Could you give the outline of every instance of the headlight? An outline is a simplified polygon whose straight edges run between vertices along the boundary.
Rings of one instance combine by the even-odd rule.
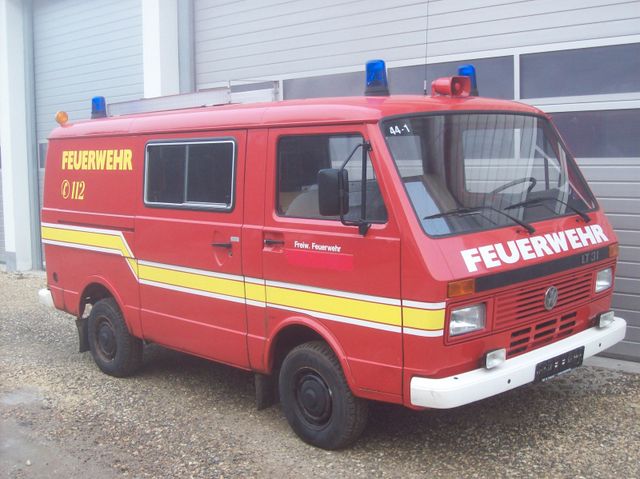
[[[471,332],[485,328],[486,307],[484,303],[474,305],[451,310],[449,329],[450,336],[455,336]]]
[[[608,268],[598,272],[596,277],[595,292],[597,293],[605,290],[611,287],[612,283],[613,276],[612,272],[612,268]]]

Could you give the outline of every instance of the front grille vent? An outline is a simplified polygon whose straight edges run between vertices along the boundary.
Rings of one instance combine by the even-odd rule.
[[[507,358],[515,356],[563,338],[572,334],[576,328],[576,312],[572,312],[557,318],[545,319],[531,325],[516,330],[511,333],[510,342],[507,352]]]
[[[574,309],[581,303],[589,299],[592,289],[592,271],[578,274],[573,274],[536,284],[522,287],[498,295],[495,302],[495,330],[501,330],[513,327],[539,319],[552,313],[546,310],[544,306],[544,296],[549,287],[554,286],[558,289],[558,300],[553,312],[562,310],[568,307]]]

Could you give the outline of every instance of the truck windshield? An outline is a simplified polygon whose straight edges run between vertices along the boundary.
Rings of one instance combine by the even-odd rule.
[[[585,212],[596,207],[595,201],[573,160],[563,146],[556,132],[546,119],[531,115],[504,113],[457,113],[453,114],[434,114],[389,119],[382,122],[382,131],[414,209],[426,233],[432,236],[440,236],[470,232],[512,225],[520,225],[532,232],[532,222],[560,216],[577,214],[588,220]]]

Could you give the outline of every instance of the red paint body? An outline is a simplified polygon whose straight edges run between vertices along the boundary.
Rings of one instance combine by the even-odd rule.
[[[352,293],[431,303],[446,302],[445,336],[423,337],[345,324],[287,310],[172,291],[138,283],[122,256],[46,244],[47,281],[57,307],[78,316],[83,293],[90,284],[102,284],[117,299],[133,335],[179,350],[249,370],[271,373],[278,335],[292,325],[308,327],[323,337],[338,355],[353,393],[361,397],[411,406],[408,387],[412,376],[439,378],[478,368],[485,352],[509,346],[514,331],[523,327],[505,322],[497,326],[493,307],[507,295],[585,273],[589,293],[556,314],[575,314],[572,333],[591,327],[594,316],[610,308],[611,289],[597,295],[592,293],[595,270],[614,263],[614,259],[460,298],[447,299],[448,282],[522,268],[522,262],[487,271],[480,263],[478,272],[469,273],[459,251],[527,236],[516,226],[435,239],[425,235],[411,207],[380,130],[379,121],[384,117],[431,111],[511,111],[545,116],[534,108],[512,102],[476,98],[398,96],[329,99],[217,107],[93,120],[57,128],[49,140],[42,223],[121,231],[136,260]],[[276,215],[276,148],[279,135],[334,133],[359,133],[372,144],[371,157],[388,212],[388,223],[372,225],[366,236],[339,222],[290,218]],[[233,137],[237,146],[235,202],[232,212],[180,210],[147,207],[143,200],[145,146],[150,140]],[[60,170],[62,150],[131,149],[132,171]],[[487,298],[489,326],[483,331],[453,340],[446,333],[450,307],[475,302]],[[537,235],[585,226],[578,216],[569,216],[535,223]],[[343,246],[339,254],[295,249],[292,244],[295,240]],[[85,181],[84,200],[63,199],[62,181]],[[615,243],[615,236],[601,209],[589,213],[593,224],[601,225],[610,242],[599,246]],[[211,247],[211,243],[229,241],[230,236],[239,238],[231,253]],[[284,246],[265,246],[264,239],[284,240]],[[549,315],[539,314],[525,324],[542,323]],[[527,266],[546,262],[548,257],[527,261]],[[575,252],[555,254],[554,260]]]

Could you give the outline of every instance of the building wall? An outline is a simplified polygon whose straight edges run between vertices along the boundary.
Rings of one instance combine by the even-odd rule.
[[[425,55],[425,29],[427,25],[427,2],[411,0],[384,1],[380,0],[326,0],[322,2],[269,0],[257,1],[195,0],[195,31],[196,83],[199,88],[206,88],[230,80],[246,80],[277,76],[284,78],[353,71],[372,58],[384,58],[391,66],[396,62],[423,62]],[[443,56],[556,43],[637,34],[640,14],[640,3],[621,0],[547,0],[525,1],[499,0],[431,0],[428,5],[428,56],[433,59]]]

